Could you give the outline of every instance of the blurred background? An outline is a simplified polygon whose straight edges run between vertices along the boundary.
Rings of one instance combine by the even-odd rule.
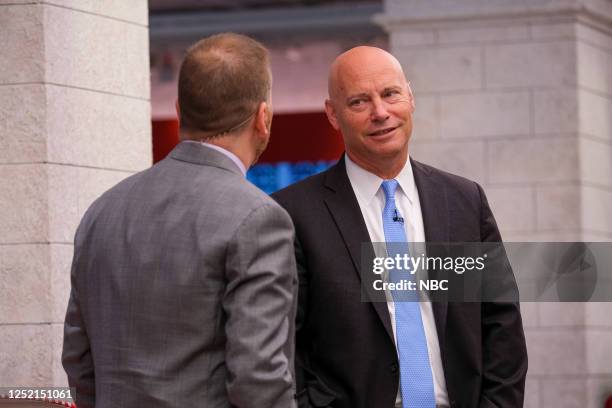
[[[65,386],[66,379],[60,363],[63,322],[69,291],[69,274],[74,233],[83,213],[95,198],[122,179],[161,160],[178,141],[175,108],[177,72],[186,47],[206,35],[232,30],[258,38],[272,51],[274,117],[270,147],[247,177],[268,193],[332,165],[343,152],[341,137],[328,124],[323,110],[329,64],[339,53],[358,44],[371,44],[391,51],[400,61],[415,93],[416,107],[410,153],[415,159],[477,181],[484,187],[505,241],[612,241],[612,0],[223,0],[48,0],[44,1],[0,0],[0,386]],[[522,307],[530,358],[525,407],[602,408],[612,393],[612,303],[524,303]]]
[[[206,35],[230,31],[252,35],[270,48],[273,74],[273,97],[274,115],[271,143],[257,165],[249,171],[248,178],[266,192],[271,193],[307,176],[325,169],[339,158],[343,151],[341,136],[329,124],[323,110],[323,103],[327,95],[327,79],[329,67],[334,58],[344,50],[360,44],[369,44],[388,49],[388,34],[372,20],[375,15],[382,12],[382,1],[362,0],[304,1],[284,0],[262,1],[170,1],[157,0],[149,2],[150,20],[152,130],[154,161],[161,159],[178,141],[178,133],[175,106],[177,95],[178,72],[186,47]]]

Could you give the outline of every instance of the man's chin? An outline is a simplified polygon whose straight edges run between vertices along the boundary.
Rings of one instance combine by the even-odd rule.
[[[408,147],[407,141],[401,143],[398,141],[393,140],[386,143],[377,144],[370,149],[370,153],[375,157],[387,159],[401,158],[401,157],[405,156],[408,150],[407,145]]]

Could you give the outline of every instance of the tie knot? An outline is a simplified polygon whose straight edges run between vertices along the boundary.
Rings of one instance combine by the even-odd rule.
[[[395,194],[398,184],[397,180],[393,179],[389,180],[384,180],[382,183],[382,187],[384,191],[385,195],[385,198],[387,202],[390,200],[394,200]]]

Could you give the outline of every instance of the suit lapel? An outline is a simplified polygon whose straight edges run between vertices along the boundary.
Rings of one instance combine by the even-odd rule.
[[[411,159],[411,163],[413,171],[416,186],[419,194],[419,198],[424,226],[426,243],[442,243],[450,241],[450,218],[448,198],[445,185],[436,180],[430,169],[418,162]],[[445,334],[447,311],[448,304],[446,300],[440,299],[432,302],[432,307],[434,314],[438,336],[442,354],[444,354]]]
[[[325,186],[329,191],[324,200],[344,241],[352,260],[356,272],[361,282],[361,268],[362,262],[372,263],[374,252],[362,213],[347,175],[343,157],[336,165],[329,170],[325,182]],[[426,241],[430,243],[450,241],[450,219],[449,206],[446,189],[443,183],[439,182],[427,167],[415,161],[411,160],[414,177],[419,196],[425,232]],[[441,300],[432,303],[441,350],[444,354],[445,333],[448,302]],[[386,302],[371,302],[388,334],[393,339],[392,327]],[[371,287],[374,278],[373,274],[367,273],[362,283],[363,287]],[[362,246],[367,252],[362,254]],[[371,245],[362,245],[367,243]]]
[[[325,182],[328,192],[324,201],[333,218],[351,257],[356,272],[361,282],[362,275],[361,271],[362,261],[371,266],[374,256],[374,251],[366,225],[354,192],[352,188],[346,172],[344,157],[328,172]],[[372,301],[371,303],[383,324],[392,341],[393,337],[391,322],[386,302],[379,301]],[[363,288],[371,287],[375,276],[371,273],[365,273],[362,283],[362,294],[367,295]]]

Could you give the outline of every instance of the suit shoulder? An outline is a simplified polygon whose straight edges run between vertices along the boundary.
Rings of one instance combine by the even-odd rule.
[[[214,183],[217,187],[216,192],[220,195],[224,196],[222,201],[217,201],[218,207],[214,209],[207,209],[213,212],[223,219],[227,219],[228,227],[233,225],[237,228],[242,223],[247,222],[251,219],[264,219],[275,220],[282,223],[291,224],[289,216],[284,208],[263,191],[246,179],[242,174],[232,173],[222,170],[212,169],[218,173],[214,175]],[[208,175],[199,179],[199,186],[198,190],[205,191],[211,186],[211,177]],[[208,211],[202,211],[202,215],[208,216]]]
[[[236,186],[236,191],[240,194],[235,198],[243,204],[239,205],[240,209],[234,209],[236,215],[228,221],[228,228],[235,230],[233,236],[238,240],[244,239],[239,231],[257,230],[260,234],[263,231],[278,231],[283,230],[290,231],[294,231],[294,226],[288,211],[268,195],[257,187],[246,181]]]
[[[465,177],[457,175],[417,161],[413,161],[414,165],[442,183],[446,186],[462,192],[478,193],[480,187],[478,183]]]
[[[96,199],[92,203],[87,211],[92,211],[98,208],[103,207],[106,202],[115,201],[118,197],[122,197],[134,187],[145,174],[151,171],[151,168],[147,169],[131,175],[121,180],[116,184],[105,191]]]
[[[147,169],[127,177],[123,179],[116,184],[105,191],[89,205],[80,221],[75,234],[75,240],[79,240],[79,237],[86,233],[92,226],[100,215],[115,211],[112,207],[131,190],[136,183],[141,179],[144,173],[145,173],[151,170]]]
[[[234,191],[239,196],[239,200],[252,210],[264,206],[280,207],[276,201],[274,200],[267,194],[249,181],[242,179],[243,182],[236,183],[231,187]]]
[[[284,207],[287,207],[292,202],[303,202],[312,198],[314,194],[319,194],[324,185],[327,174],[330,170],[330,169],[320,172],[288,186],[272,194],[271,197]]]

